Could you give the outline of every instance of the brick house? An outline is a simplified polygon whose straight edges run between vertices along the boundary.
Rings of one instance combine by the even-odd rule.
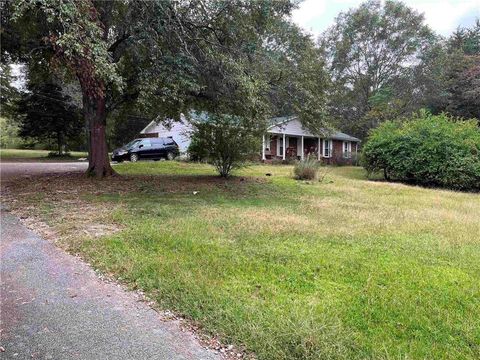
[[[268,129],[262,140],[262,160],[267,161],[275,159],[283,160],[294,159],[303,159],[308,156],[314,156],[318,159],[329,164],[352,164],[358,159],[358,148],[360,141],[358,138],[339,132],[335,132],[326,136],[312,134],[310,131],[303,127],[297,116],[292,116],[272,119],[272,124]]]
[[[269,161],[275,159],[283,160],[294,159],[302,159],[309,155],[315,156],[322,161],[331,164],[348,164],[355,163],[357,156],[359,139],[340,132],[336,132],[328,136],[318,136],[311,133],[303,127],[296,116],[276,118],[271,120],[272,125],[267,129],[267,133],[263,137],[263,149],[260,154],[263,161]],[[179,146],[181,156],[188,156],[188,146],[190,145],[192,128],[188,120],[183,115],[180,122],[171,122],[169,126],[164,124],[153,121],[144,128],[140,133],[139,137],[171,137],[176,141]]]

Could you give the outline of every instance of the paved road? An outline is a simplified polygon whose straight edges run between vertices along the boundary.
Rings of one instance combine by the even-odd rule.
[[[162,321],[158,314],[134,295],[113,284],[104,282],[84,263],[37,236],[19,223],[17,219],[2,208],[1,213],[0,272],[0,347],[0,359],[170,359],[218,359],[217,355],[202,348],[192,334],[182,331],[178,323],[174,321]],[[18,176],[67,171],[85,171],[86,163],[1,163],[2,180]]]
[[[17,176],[36,175],[40,174],[65,172],[84,171],[88,168],[88,162],[1,162],[0,164],[0,174],[2,179],[6,180]]]
[[[0,248],[1,270],[1,327],[0,342],[5,351],[0,354],[1,359],[172,359],[216,359],[215,353],[202,348],[190,333],[182,331],[176,321],[162,321],[157,313],[131,293],[126,292],[116,285],[99,280],[95,273],[84,263],[37,236],[20,224],[17,219],[5,211],[1,212],[1,243]]]

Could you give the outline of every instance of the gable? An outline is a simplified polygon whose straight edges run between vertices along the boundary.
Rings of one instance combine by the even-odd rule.
[[[304,128],[300,121],[296,118],[291,118],[293,119],[285,121],[282,123],[277,124],[272,126],[266,131],[270,133],[285,134],[297,136],[318,136],[313,134],[308,130]]]
[[[283,120],[271,126],[267,129],[268,133],[282,134],[294,136],[320,137],[324,137],[326,136],[314,134],[309,130],[305,128],[297,117],[287,117],[283,118],[277,118]],[[354,137],[344,133],[340,132],[335,132],[330,135],[325,137],[330,138],[336,140],[360,142],[360,139]]]

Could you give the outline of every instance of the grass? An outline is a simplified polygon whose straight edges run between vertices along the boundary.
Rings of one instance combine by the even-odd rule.
[[[332,168],[323,182],[301,182],[292,179],[292,167],[257,165],[240,170],[232,180],[219,180],[208,165],[174,162],[119,164],[115,169],[126,176],[101,183],[90,179],[48,179],[30,186],[21,183],[16,205],[47,219],[63,238],[63,243],[70,251],[82,254],[96,267],[116,276],[133,288],[143,289],[163,308],[177,311],[201,325],[205,331],[219,335],[225,343],[239,344],[263,359],[479,359],[480,352],[480,195],[366,180],[363,169],[352,167]],[[81,229],[94,222],[119,228],[116,232],[82,235]],[[44,192],[36,191],[35,186],[44,186]]]
[[[62,159],[63,158],[49,158],[48,155],[52,150],[40,150],[18,149],[0,149],[0,159],[3,160],[15,161],[30,160],[42,160],[55,161],[76,160],[80,158],[88,156],[85,152],[70,152],[71,157]]]

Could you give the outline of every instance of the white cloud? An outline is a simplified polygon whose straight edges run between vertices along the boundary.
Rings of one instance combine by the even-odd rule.
[[[298,24],[302,26],[307,25],[314,19],[320,16],[324,13],[326,8],[326,4],[325,0],[306,0],[300,4],[300,7],[293,12],[292,17],[293,21]]]
[[[292,12],[292,17],[293,21],[298,25],[308,32],[312,34],[316,37],[321,34],[318,28],[318,20],[326,16],[325,12],[326,6],[325,0],[306,0],[302,3],[301,3],[299,8]]]
[[[406,5],[425,14],[425,21],[433,30],[442,35],[447,36],[460,25],[466,25],[461,22],[468,18],[472,23],[474,18],[480,18],[480,0],[402,0]],[[306,30],[317,35],[333,23],[335,17],[341,11],[345,11],[352,7],[356,7],[363,2],[359,0],[339,0],[335,1],[321,0],[307,0],[300,4],[299,9],[295,10],[292,15],[293,21]]]
[[[461,24],[461,19],[467,15],[472,15],[472,18],[476,17],[480,17],[480,0],[465,0],[455,1],[451,0],[429,1],[421,1],[409,0],[404,3],[424,13],[426,23],[434,30],[442,35],[447,36]]]

